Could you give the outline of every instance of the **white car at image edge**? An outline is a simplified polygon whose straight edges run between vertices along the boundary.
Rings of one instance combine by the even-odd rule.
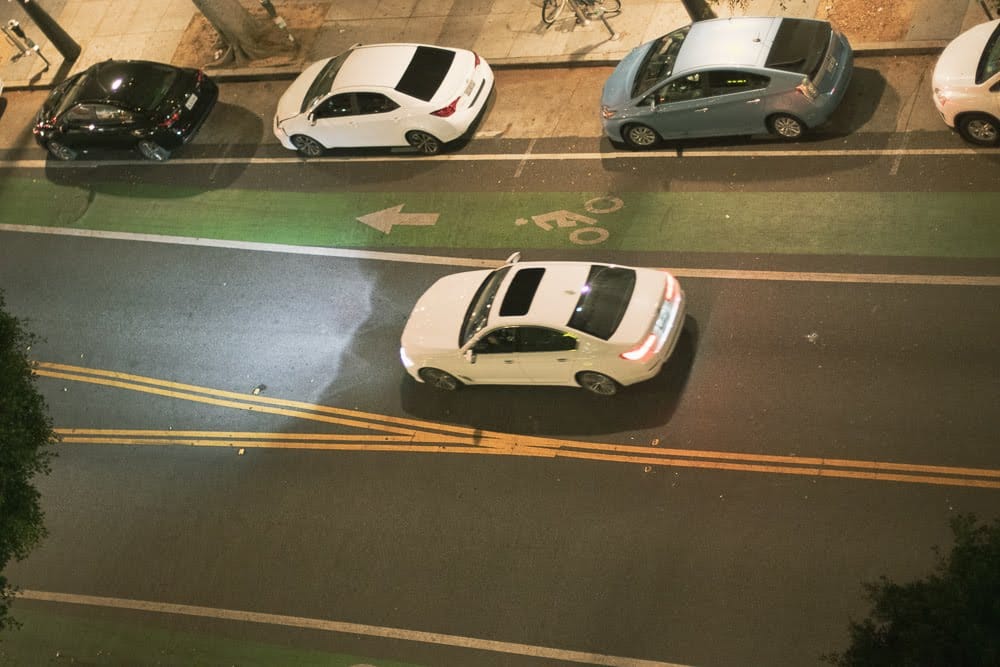
[[[613,395],[622,387],[655,377],[677,344],[685,319],[685,296],[678,281],[666,270],[577,261],[521,262],[517,252],[499,269],[462,272],[439,279],[417,301],[402,332],[400,354],[404,367],[413,378],[441,390],[454,390],[465,384],[550,385],[579,386],[599,395]]]
[[[357,45],[340,55],[313,63],[296,78],[279,100],[273,123],[274,134],[283,146],[309,157],[317,157],[330,148],[411,146],[424,154],[437,154],[443,145],[464,135],[484,109],[494,84],[494,75],[487,62],[473,51],[418,44],[376,44],[363,46]]]
[[[950,42],[939,58],[932,75],[933,100],[945,123],[959,132],[966,141],[976,145],[993,146],[1000,143],[1000,19],[978,25],[963,33]]]

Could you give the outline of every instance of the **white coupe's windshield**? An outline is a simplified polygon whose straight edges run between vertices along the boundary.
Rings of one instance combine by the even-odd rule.
[[[685,26],[656,40],[638,71],[632,93],[633,98],[645,92],[656,83],[666,79],[671,75],[677,56],[691,26]]]
[[[464,319],[460,334],[459,347],[463,346],[482,329],[486,326],[491,310],[501,283],[511,268],[510,264],[491,272],[480,286],[470,303]]]

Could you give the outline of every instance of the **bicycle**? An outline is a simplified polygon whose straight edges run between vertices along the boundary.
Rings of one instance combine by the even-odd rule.
[[[585,24],[591,19],[605,19],[617,16],[621,13],[621,0],[543,0],[542,9],[542,20],[545,25],[552,25],[558,19],[565,5],[569,3],[577,17],[577,22]]]

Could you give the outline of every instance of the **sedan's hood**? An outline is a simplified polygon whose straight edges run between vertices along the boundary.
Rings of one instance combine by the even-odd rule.
[[[314,63],[304,70],[292,83],[286,90],[279,100],[275,115],[279,123],[300,114],[305,95],[321,70],[333,58],[327,58]]]
[[[653,46],[656,39],[634,49],[620,61],[611,75],[605,83],[602,94],[601,104],[612,108],[619,108],[632,98],[631,90],[639,69],[644,61],[646,55]]]
[[[481,284],[492,271],[482,270],[459,273],[442,278],[432,285],[418,300],[406,324],[401,339],[401,344],[411,356],[436,351],[458,350],[459,345],[459,336],[462,323],[472,298]]]
[[[932,80],[934,87],[941,88],[968,87],[976,85],[975,80],[976,70],[986,44],[988,40],[997,26],[997,22],[993,21],[979,25],[962,34],[949,43],[939,58],[934,70]]]

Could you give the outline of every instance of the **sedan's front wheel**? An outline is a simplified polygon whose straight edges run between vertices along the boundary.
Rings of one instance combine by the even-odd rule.
[[[623,129],[622,134],[624,141],[630,148],[639,150],[646,149],[656,146],[659,142],[660,138],[656,131],[647,126],[639,124],[629,124]]]
[[[431,155],[439,153],[441,149],[441,142],[435,137],[427,132],[414,130],[407,133],[406,138],[409,144],[419,152],[427,155]]]
[[[300,154],[306,157],[321,157],[325,151],[324,146],[314,139],[304,135],[294,135],[290,140]]]
[[[994,146],[1000,143],[1000,129],[996,120],[985,114],[971,114],[962,117],[958,124],[959,131],[963,138],[970,143],[983,146]]]
[[[452,375],[442,370],[435,368],[429,367],[420,369],[419,374],[421,378],[424,382],[438,390],[447,391],[454,391],[458,389],[462,386],[462,382]]]
[[[170,151],[151,140],[144,140],[139,142],[138,148],[143,157],[152,161],[167,161],[171,155]]]
[[[60,160],[67,161],[75,160],[78,154],[77,151],[55,140],[49,140],[46,145],[49,152],[55,157]]]
[[[788,114],[777,114],[768,119],[768,125],[771,133],[785,139],[797,139],[801,137],[805,130],[805,126],[800,120],[793,116]]]
[[[619,387],[617,382],[611,378],[601,373],[590,371],[578,373],[577,380],[581,387],[595,394],[602,396],[612,396],[617,393]]]

